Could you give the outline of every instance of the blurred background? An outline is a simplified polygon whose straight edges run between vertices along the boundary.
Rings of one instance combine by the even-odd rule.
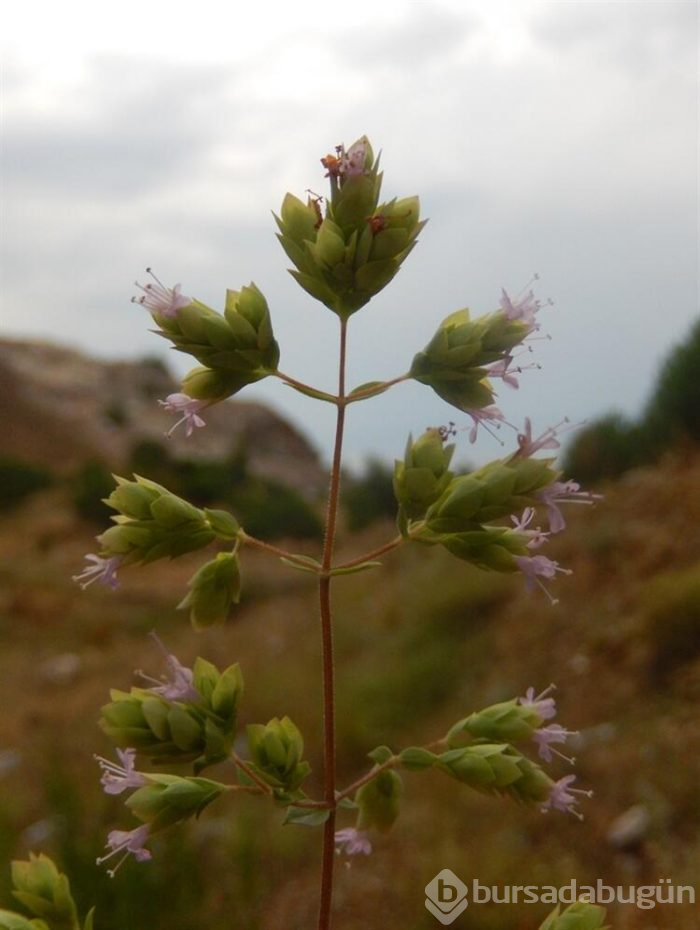
[[[306,734],[310,761],[320,770],[316,594],[305,577],[246,553],[243,603],[226,628],[195,635],[174,607],[199,558],[127,572],[120,591],[81,590],[70,580],[110,516],[100,501],[112,486],[111,472],[146,474],[200,505],[229,505],[250,532],[302,551],[318,553],[332,422],[327,411],[276,383],[263,382],[214,412],[196,439],[163,439],[170,422],[157,405],[187,366],[149,332],[150,319],[128,301],[145,266],[218,308],[225,290],[254,280],[268,298],[286,372],[324,388],[332,387],[335,319],[293,285],[270,217],[287,190],[325,192],[320,156],[366,132],[382,155],[385,197],[419,194],[430,223],[396,281],[352,321],[352,382],[401,374],[446,314],[468,304],[476,314],[496,308],[502,285],[515,294],[538,272],[537,295],[555,304],[542,313],[545,334],[518,392],[505,388],[498,402],[515,427],[531,415],[536,433],[566,417],[586,423],[571,433],[561,461],[567,476],[606,494],[601,505],[578,508],[548,553],[575,572],[556,584],[557,607],[508,578],[477,572],[441,552],[410,548],[387,556],[383,570],[336,583],[341,769],[347,782],[365,771],[364,755],[376,745],[426,743],[477,707],[557,682],[562,724],[580,731],[576,748],[578,781],[596,790],[583,823],[478,797],[437,776],[408,775],[405,812],[372,857],[338,870],[337,929],[434,926],[423,904],[425,884],[443,867],[484,884],[653,883],[693,884],[700,865],[698,780],[700,739],[700,328],[697,317],[697,5],[689,2],[392,2],[337,8],[311,2],[237,10],[206,2],[183,14],[161,3],[122,3],[108,20],[100,7],[70,1],[59,6],[29,1],[5,14],[3,69],[2,339],[0,347],[0,903],[9,904],[9,860],[45,850],[68,872],[82,907],[97,902],[99,930],[192,930],[303,928],[313,925],[320,845],[316,832],[278,825],[279,815],[251,801],[224,802],[154,844],[154,863],[125,865],[113,882],[94,863],[109,829],[131,827],[121,802],[102,796],[92,754],[112,751],[95,724],[110,687],[129,688],[134,669],[161,670],[147,633],[154,628],[186,665],[199,653],[222,666],[240,660],[248,685],[243,724],[288,713]],[[489,435],[470,447],[458,414],[420,386],[402,384],[350,416],[340,555],[349,559],[393,536],[392,464],[412,431],[456,419],[459,467],[498,458],[505,449]],[[698,909],[622,906],[610,911],[615,930],[696,928]],[[537,927],[548,907],[503,905],[469,908],[453,926],[489,930]]]

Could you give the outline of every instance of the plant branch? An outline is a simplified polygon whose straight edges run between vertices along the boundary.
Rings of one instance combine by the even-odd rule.
[[[397,536],[392,540],[364,555],[353,559],[345,563],[334,566],[334,570],[339,570],[351,568],[364,562],[372,560],[396,548],[405,541],[402,536]]]
[[[241,759],[234,753],[232,757],[235,764],[262,792],[268,795],[273,795],[273,789],[265,782],[247,765],[245,761]]]

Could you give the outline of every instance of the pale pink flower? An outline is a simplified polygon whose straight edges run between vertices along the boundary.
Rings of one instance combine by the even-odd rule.
[[[572,570],[560,567],[557,562],[541,555],[531,557],[525,556],[515,556],[514,560],[519,569],[525,574],[528,587],[536,585],[540,587],[554,606],[558,602],[550,593],[540,580],[540,576],[549,579],[554,578],[557,572],[565,574],[572,574]]]
[[[151,269],[147,267],[146,272],[153,278],[153,282],[149,282],[143,285],[138,282],[134,284],[144,293],[139,297],[133,297],[131,302],[142,304],[149,312],[168,318],[174,318],[177,314],[178,310],[191,304],[193,300],[180,292],[181,284],[176,284],[172,289],[165,286],[153,273]]]
[[[121,765],[99,756],[94,756],[103,771],[101,779],[101,784],[105,793],[112,795],[120,794],[127,789],[139,787],[147,783],[145,776],[134,770],[136,749],[129,748],[122,750],[116,749]]]
[[[107,846],[110,850],[106,855],[97,858],[96,863],[100,865],[122,851],[124,854],[113,869],[108,869],[108,873],[112,878],[130,853],[138,862],[149,861],[152,857],[151,852],[144,846],[150,836],[149,825],[145,824],[130,831],[123,831],[117,830],[109,832]]]
[[[577,482],[569,480],[565,482],[555,482],[539,491],[534,495],[547,507],[550,532],[557,533],[564,529],[566,525],[564,518],[558,505],[562,503],[574,503],[591,505],[597,500],[601,499],[602,495],[580,490],[580,486]]]
[[[533,440],[532,433],[532,426],[530,418],[526,417],[525,420],[523,433],[518,434],[518,443],[519,449],[517,455],[526,458],[543,449],[557,449],[561,446],[557,438],[558,434],[561,430],[562,425],[570,422],[566,418],[554,427],[549,427],[538,437]]]
[[[147,675],[140,671],[136,673],[146,681],[153,682],[154,686],[147,690],[168,700],[191,702],[201,702],[201,696],[194,686],[193,681],[193,672],[190,668],[183,666],[173,654],[169,653],[157,634],[152,631],[150,635],[154,640],[164,656],[167,670],[165,675],[160,680]]]
[[[372,851],[372,845],[367,833],[353,828],[345,828],[335,833],[334,838],[337,854],[344,853],[349,856],[361,855],[369,855]]]
[[[536,696],[534,687],[528,688],[524,697],[519,697],[519,703],[523,706],[531,708],[544,720],[552,719],[556,714],[556,704],[553,698],[547,696],[557,687],[551,683],[544,691]]]
[[[536,513],[535,509],[531,507],[525,508],[521,517],[515,515],[511,515],[511,520],[514,525],[514,530],[528,538],[527,548],[532,549],[538,548],[547,541],[549,533],[543,532],[539,526],[533,529],[528,529]]]
[[[566,756],[556,749],[551,748],[551,744],[556,743],[564,744],[570,735],[574,735],[575,731],[569,731],[558,724],[549,724],[548,726],[535,730],[533,734],[533,738],[538,747],[538,755],[547,762],[551,762],[554,754],[558,756],[571,764],[575,762],[574,758]]]
[[[174,393],[167,396],[165,401],[159,399],[158,403],[169,413],[183,414],[181,417],[167,433],[168,438],[181,424],[185,423],[185,434],[188,439],[196,428],[201,428],[207,425],[199,413],[206,407],[206,403],[201,400],[194,399],[183,393]]]
[[[504,415],[496,406],[492,405],[481,409],[470,409],[463,411],[473,420],[473,425],[469,432],[469,442],[473,444],[476,440],[479,426],[482,426],[493,435],[493,431],[488,424],[496,424],[496,428],[500,428],[500,421],[504,421]]]
[[[576,775],[568,775],[559,780],[553,785],[549,796],[542,806],[541,811],[546,812],[551,809],[558,810],[566,813],[570,813],[582,821],[584,816],[575,808],[579,802],[576,796],[583,796],[589,798],[593,797],[593,791],[570,788],[570,786],[576,779]]]
[[[502,379],[503,383],[515,389],[519,389],[519,384],[514,372],[521,373],[522,369],[518,366],[512,367],[513,360],[512,356],[508,355],[501,359],[485,367],[489,378],[498,378]]]
[[[541,303],[536,299],[532,290],[528,291],[523,297],[511,298],[503,288],[500,303],[500,308],[508,320],[517,320],[529,327],[531,331],[539,328],[539,324],[537,324],[535,319],[536,315],[541,308]]]
[[[72,576],[72,580],[78,582],[83,590],[96,581],[113,589],[119,587],[116,573],[122,561],[122,556],[114,556],[107,558],[89,552],[85,557],[86,561],[94,564],[85,567],[81,573]]]

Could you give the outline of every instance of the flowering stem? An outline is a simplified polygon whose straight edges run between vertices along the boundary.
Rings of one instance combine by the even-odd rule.
[[[341,472],[342,448],[345,418],[345,379],[347,332],[347,319],[341,319],[336,430],[328,500],[325,538],[321,563],[323,574],[319,578],[319,595],[322,647],[324,798],[329,807],[329,816],[324,825],[318,930],[330,930],[333,883],[336,789],[335,700],[332,617],[330,593],[332,560],[337,520]]]

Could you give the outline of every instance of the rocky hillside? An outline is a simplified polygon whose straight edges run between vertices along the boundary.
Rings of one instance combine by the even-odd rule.
[[[148,440],[166,443],[165,434],[174,421],[156,402],[179,388],[163,363],[156,359],[128,362],[107,362],[95,360],[71,349],[46,343],[0,340],[0,455],[9,456],[66,473],[89,458],[100,458],[116,469],[124,465],[137,442]],[[181,429],[167,443],[171,456],[215,460],[245,449],[250,471],[293,487],[309,497],[325,487],[325,474],[317,455],[306,439],[282,418],[261,404],[230,400],[206,412],[207,427],[188,440]]]

